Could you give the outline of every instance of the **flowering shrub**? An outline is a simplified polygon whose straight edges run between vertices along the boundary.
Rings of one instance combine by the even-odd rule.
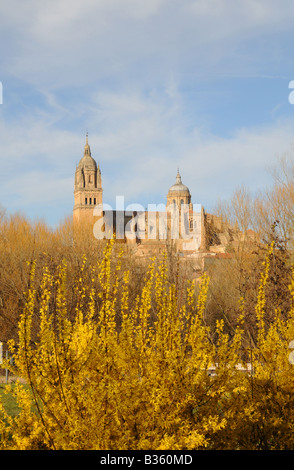
[[[275,320],[266,331],[263,318],[266,307],[266,289],[272,245],[264,264],[255,312],[258,329],[258,345],[245,353],[242,340],[244,323],[246,319],[244,303],[241,298],[239,321],[233,339],[223,332],[223,321],[218,321],[216,330],[217,340],[212,343],[209,329],[204,325],[203,318],[210,278],[205,274],[201,277],[199,287],[192,281],[186,287],[185,302],[180,304],[178,288],[169,282],[165,259],[157,265],[155,259],[151,260],[148,272],[134,306],[129,305],[129,271],[121,272],[121,259],[112,262],[113,239],[107,245],[102,261],[91,267],[86,266],[87,260],[83,259],[80,275],[73,287],[76,293],[75,317],[70,320],[67,309],[67,275],[67,266],[65,260],[59,267],[57,277],[45,266],[40,290],[34,284],[35,263],[31,263],[31,279],[24,310],[20,318],[18,341],[11,341],[9,347],[14,359],[11,371],[26,381],[26,387],[18,383],[12,388],[8,385],[7,392],[15,395],[21,411],[15,418],[10,417],[1,405],[0,449],[117,449],[121,450],[192,449],[293,449],[294,445],[292,434],[294,407],[294,371],[289,359],[289,343],[294,337],[294,304],[284,321],[277,310]],[[39,325],[38,338],[32,337],[31,330],[37,304]],[[294,275],[288,294],[294,299]],[[84,283],[86,269],[91,272],[90,283]],[[210,373],[213,365],[216,374]]]

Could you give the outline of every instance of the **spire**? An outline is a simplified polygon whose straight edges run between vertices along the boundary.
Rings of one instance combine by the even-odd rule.
[[[178,166],[176,180],[176,184],[182,184],[181,175],[180,177],[179,168]]]
[[[78,165],[78,167],[79,169],[84,168],[89,168],[97,170],[97,165],[91,154],[90,146],[88,140],[88,131],[86,134],[86,142],[84,148],[84,152],[83,156],[80,161]]]
[[[84,155],[90,155],[91,157],[90,145],[89,147],[88,138],[88,130],[86,133],[86,144],[84,148]]]

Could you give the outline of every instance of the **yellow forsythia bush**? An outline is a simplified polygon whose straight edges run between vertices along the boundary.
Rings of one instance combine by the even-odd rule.
[[[15,418],[10,417],[1,405],[0,449],[94,449],[99,450],[253,449],[293,449],[294,397],[294,367],[289,361],[289,343],[294,337],[294,304],[286,321],[282,321],[278,311],[274,323],[266,330],[264,322],[266,303],[266,288],[272,245],[265,260],[256,307],[256,316],[258,327],[258,344],[250,353],[252,369],[246,372],[240,369],[242,344],[243,330],[246,314],[241,299],[239,325],[232,340],[224,333],[222,321],[217,323],[217,341],[213,344],[210,339],[209,330],[202,322],[209,282],[205,273],[200,280],[199,292],[196,297],[194,283],[188,283],[184,305],[180,305],[176,286],[168,282],[166,264],[164,260],[157,266],[153,259],[135,305],[129,306],[129,272],[122,272],[119,258],[113,268],[112,257],[113,240],[106,247],[103,260],[91,270],[91,285],[84,285],[83,276],[86,264],[85,258],[76,287],[77,301],[74,319],[70,320],[67,309],[66,263],[61,264],[57,278],[45,266],[41,288],[37,291],[34,285],[34,263],[31,269],[31,282],[25,309],[20,318],[18,343],[10,342],[10,350],[14,357],[13,372],[26,381],[26,386],[17,383],[8,393],[14,393],[21,411]],[[37,295],[39,322],[38,340],[32,339],[32,324],[35,313]],[[289,293],[294,299],[294,279],[289,288]],[[215,364],[215,374],[209,374],[209,368]]]

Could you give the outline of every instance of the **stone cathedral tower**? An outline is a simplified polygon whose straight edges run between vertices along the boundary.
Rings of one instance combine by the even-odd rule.
[[[181,205],[183,204],[188,205],[192,211],[193,207],[191,200],[191,195],[189,190],[188,187],[183,184],[181,178],[180,174],[178,169],[176,177],[176,182],[170,188],[167,195],[167,207],[176,206],[180,211],[181,209]]]
[[[93,212],[95,205],[102,204],[102,192],[101,173],[99,165],[97,166],[96,162],[92,157],[90,147],[88,143],[88,133],[86,136],[86,144],[84,148],[84,154],[76,168],[74,187],[74,206],[73,213],[74,221],[82,221],[85,217],[89,220],[93,216]]]

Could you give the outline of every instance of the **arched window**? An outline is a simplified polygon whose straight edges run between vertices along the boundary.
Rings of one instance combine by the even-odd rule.
[[[87,205],[87,196],[85,199],[85,205]]]

